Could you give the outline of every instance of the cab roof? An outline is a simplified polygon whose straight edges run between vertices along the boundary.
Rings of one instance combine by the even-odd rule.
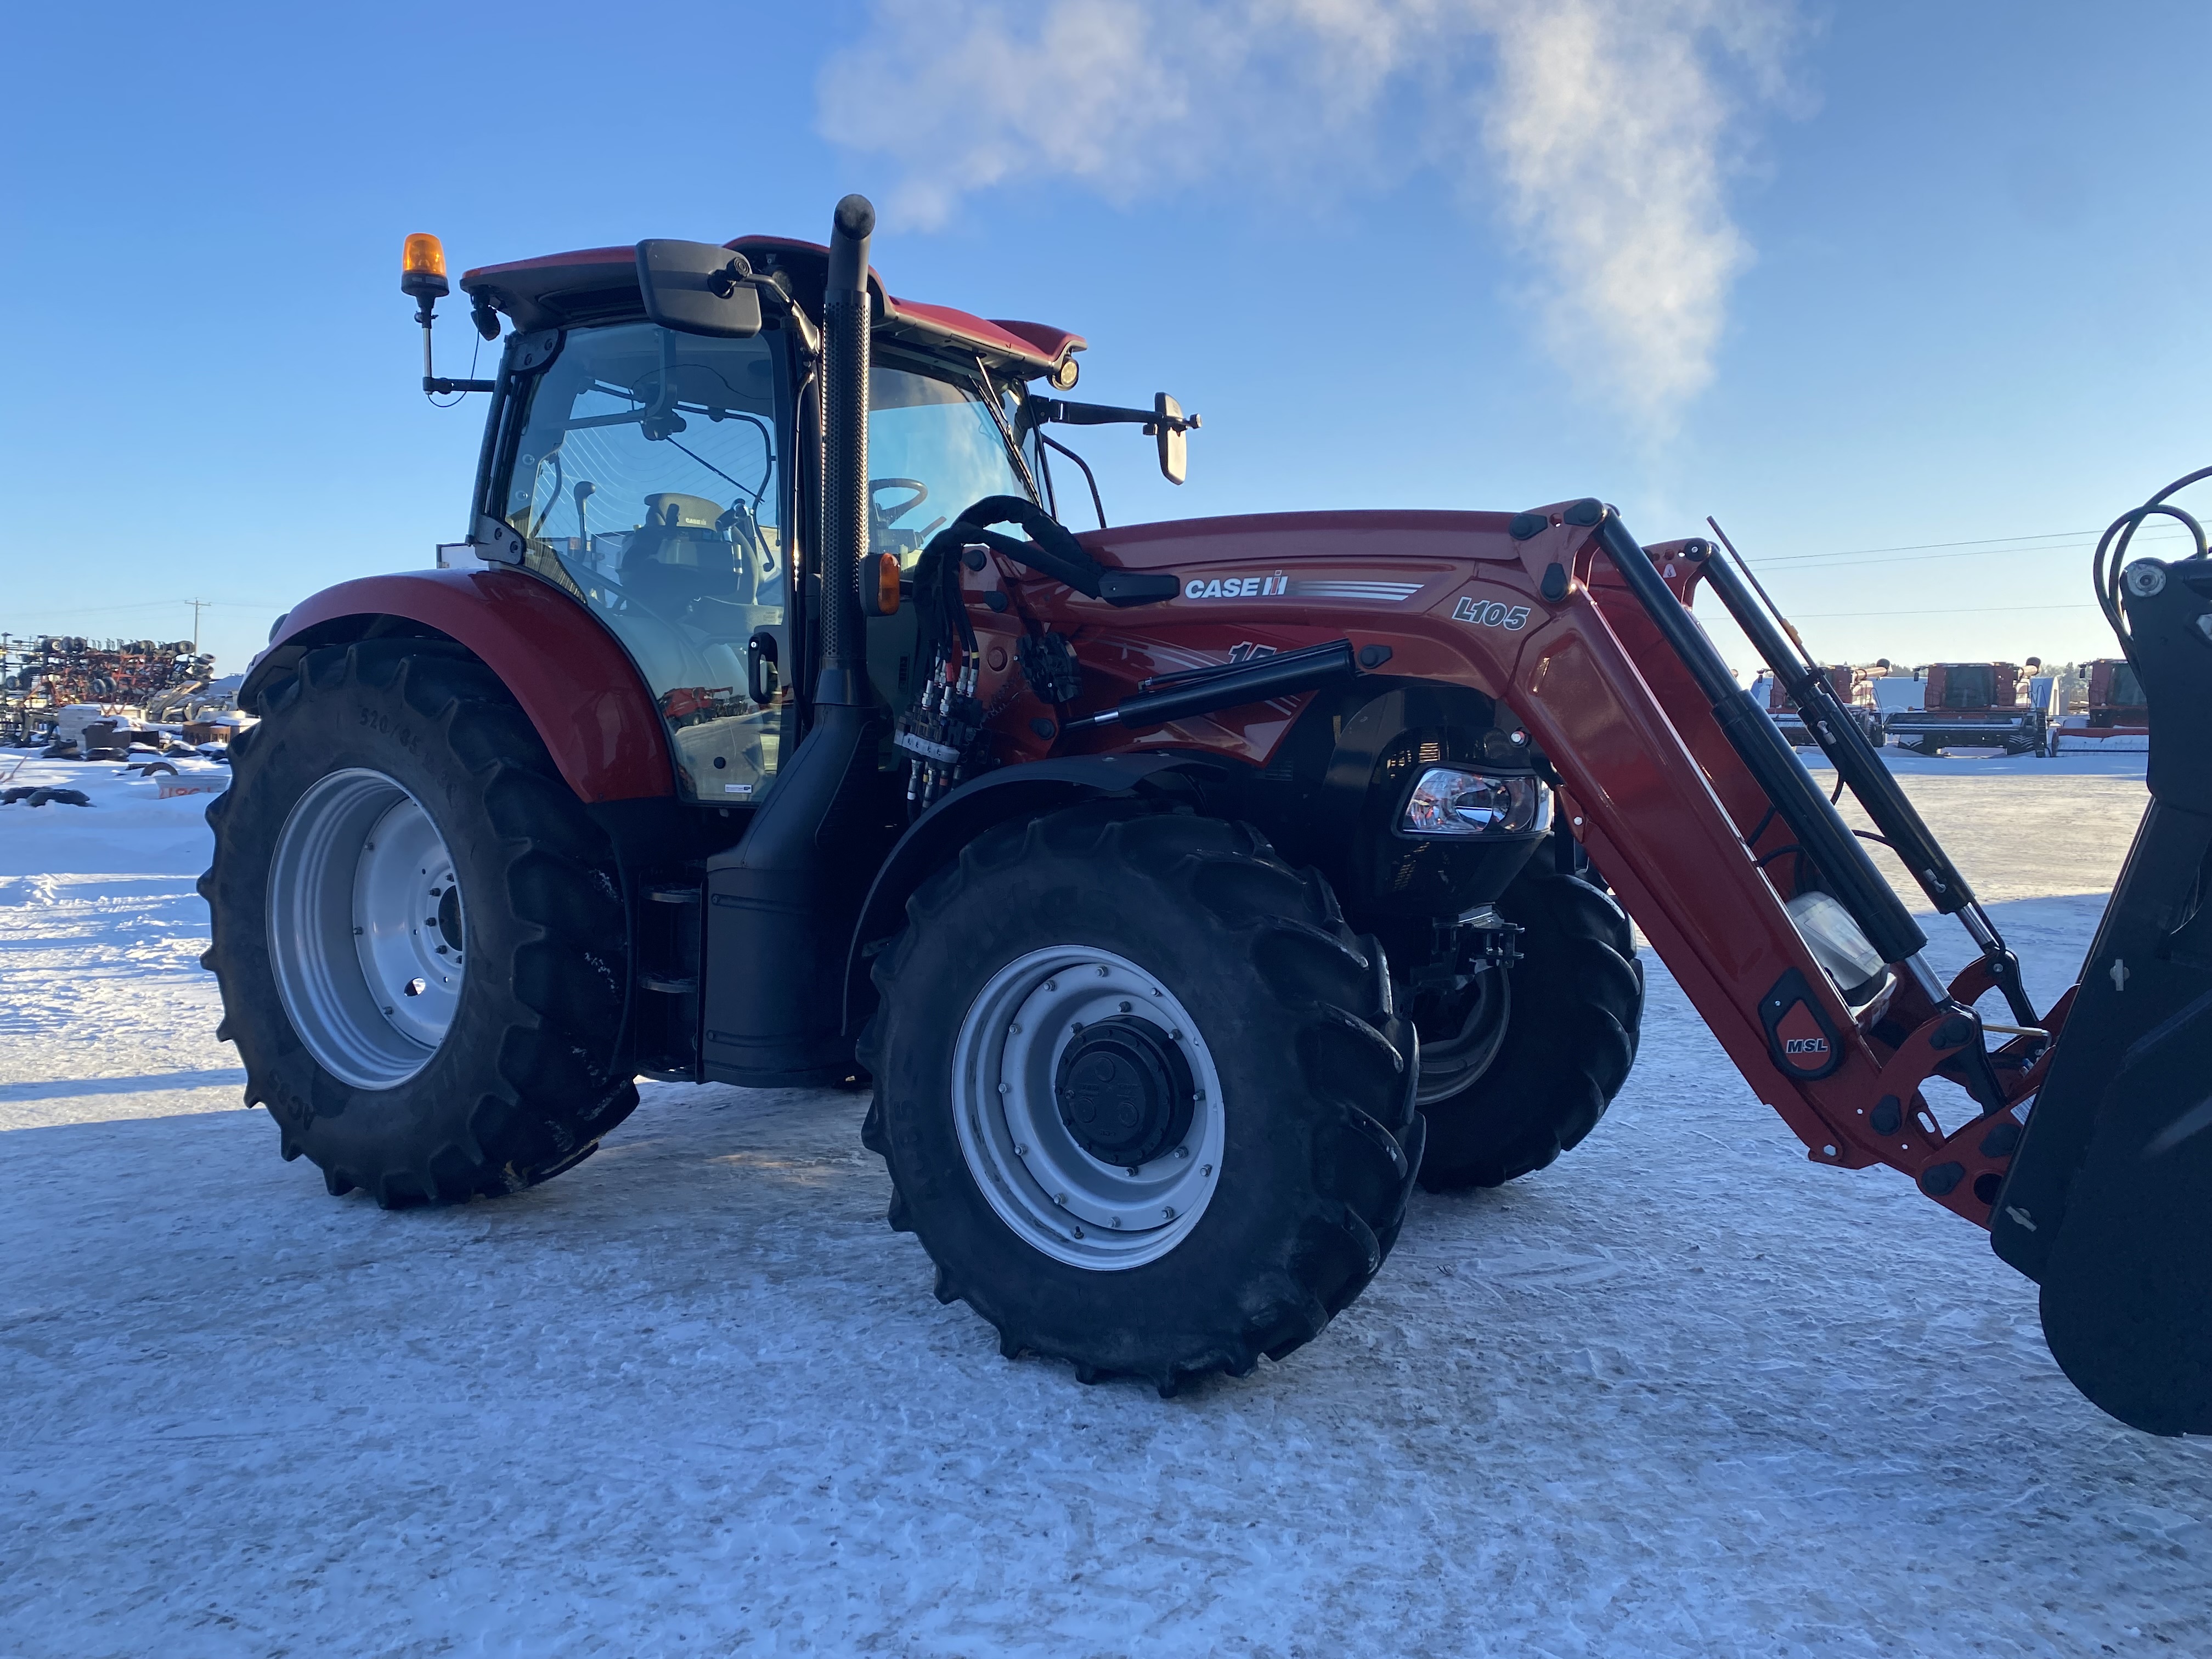
[[[616,246],[580,250],[469,270],[460,277],[461,290],[508,316],[519,331],[578,325],[639,313],[635,248]],[[1028,379],[1049,374],[1088,343],[1083,337],[1048,325],[1010,319],[986,319],[959,309],[891,297],[872,266],[867,279],[876,306],[878,331],[933,347],[951,344],[977,354],[994,371]],[[799,306],[820,318],[829,250],[823,245],[782,238],[750,236],[722,245],[743,254],[756,270],[781,275]]]

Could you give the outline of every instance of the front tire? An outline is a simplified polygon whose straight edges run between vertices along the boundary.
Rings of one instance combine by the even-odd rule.
[[[236,1043],[248,1074],[246,1101],[265,1105],[279,1125],[283,1155],[316,1163],[333,1195],[364,1188],[387,1208],[494,1195],[534,1185],[580,1163],[637,1103],[635,1086],[619,1059],[627,975],[626,915],[612,850],[561,778],[533,729],[487,668],[440,642],[395,640],[318,648],[262,695],[263,720],[233,744],[234,782],[208,809],[216,853],[198,888],[210,905],[214,939],[202,963],[217,975],[226,1014],[220,1035]]]
[[[1514,882],[1495,908],[1521,928],[1521,959],[1505,970],[1510,996],[1504,1035],[1486,1071],[1454,1095],[1422,1103],[1429,1127],[1420,1183],[1431,1192],[1499,1185],[1547,1165],[1589,1135],[1629,1074],[1638,1046],[1644,983],[1628,919],[1610,895],[1576,876],[1528,868]]]
[[[1008,1357],[1027,1351],[1072,1361],[1081,1380],[1135,1375],[1166,1393],[1214,1370],[1240,1376],[1308,1342],[1369,1283],[1396,1237],[1421,1152],[1413,1032],[1394,1012],[1380,947],[1350,933],[1321,878],[1291,872],[1250,827],[1183,815],[1141,815],[1100,804],[988,831],[921,889],[908,906],[909,925],[875,969],[882,1002],[860,1050],[876,1086],[862,1139],[886,1161],[894,1185],[890,1224],[917,1234],[936,1265],[939,1298],[964,1300],[995,1328]]]

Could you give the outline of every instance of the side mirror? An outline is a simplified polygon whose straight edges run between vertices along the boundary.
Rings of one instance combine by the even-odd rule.
[[[1156,436],[1160,471],[1170,483],[1180,485],[1185,482],[1188,468],[1187,430],[1200,424],[1196,416],[1186,417],[1177,399],[1164,392],[1155,394],[1152,430]]]
[[[650,321],[678,331],[720,338],[749,338],[762,331],[763,317],[757,290],[750,285],[750,266],[742,255],[714,245],[656,238],[636,244],[637,275],[644,308]]]

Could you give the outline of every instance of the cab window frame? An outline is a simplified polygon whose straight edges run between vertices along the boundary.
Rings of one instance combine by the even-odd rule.
[[[686,789],[672,726],[670,729],[671,783],[679,803],[747,815],[762,805],[811,722],[812,606],[817,517],[805,481],[818,477],[818,423],[800,426],[802,392],[815,379],[819,368],[793,331],[771,313],[757,338],[767,344],[771,378],[772,480],[765,497],[775,503],[785,586],[778,701],[789,710],[778,760],[763,786],[745,799],[724,799]],[[512,368],[518,334],[509,336],[480,465],[475,516],[504,524],[521,443],[544,377],[580,338],[614,328],[653,325],[640,313],[600,316],[556,331],[560,336],[527,369]],[[557,581],[533,567],[526,554],[520,570],[590,609],[630,662],[657,717],[669,726],[661,693],[629,639],[566,580]]]

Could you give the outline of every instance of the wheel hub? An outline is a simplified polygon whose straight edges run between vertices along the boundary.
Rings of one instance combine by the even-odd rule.
[[[465,970],[465,910],[452,858],[434,821],[416,799],[391,778],[368,769],[349,769],[325,775],[301,796],[279,834],[270,871],[268,909],[271,967],[292,1028],[326,1072],[360,1089],[394,1087],[419,1072],[442,1043],[458,1009]]]
[[[963,1158],[988,1202],[1019,1237],[1053,1260],[1094,1271],[1121,1271],[1160,1259],[1189,1237],[1217,1188],[1227,1137],[1222,1086],[1212,1054],[1189,1011],[1158,978],[1129,958],[1089,945],[1060,945],[1031,951],[999,969],[977,993],[955,1042],[951,1096]]]
[[[1194,1103],[1190,1066],[1164,1030],[1143,1018],[1119,1014],[1084,1029],[1070,1041],[1059,1062],[1054,1092],[1061,1120],[1079,1146],[1101,1162],[1132,1168],[1143,1166],[1180,1141],[1189,1127]]]

